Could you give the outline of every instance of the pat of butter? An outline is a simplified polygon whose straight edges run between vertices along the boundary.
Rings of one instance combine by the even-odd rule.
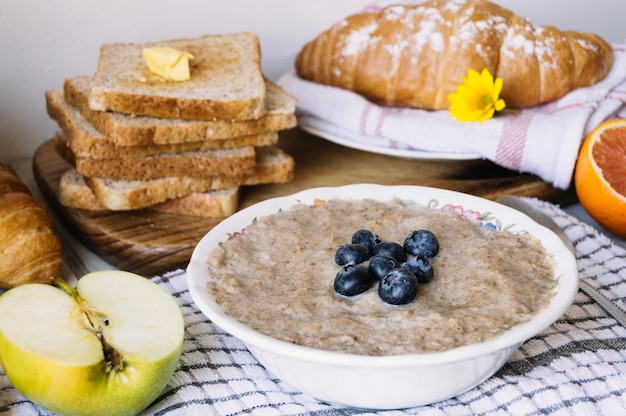
[[[169,47],[154,47],[150,48],[143,48],[142,53],[144,59],[150,71],[170,81],[184,81],[190,79],[189,60],[195,58],[192,54]]]

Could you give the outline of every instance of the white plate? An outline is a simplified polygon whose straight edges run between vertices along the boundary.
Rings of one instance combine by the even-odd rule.
[[[526,340],[534,336],[555,322],[570,306],[578,289],[578,272],[575,258],[554,233],[517,211],[489,200],[457,192],[427,187],[358,184],[340,187],[311,189],[288,196],[266,200],[242,210],[217,225],[200,241],[193,253],[187,269],[187,280],[191,296],[198,307],[213,323],[241,340],[260,362],[272,373],[290,385],[323,401],[361,408],[382,409],[402,408],[429,404],[455,396],[477,385],[495,373]],[[513,231],[526,232],[537,238],[556,261],[554,294],[549,304],[528,322],[515,327],[503,334],[487,341],[436,353],[386,356],[366,356],[313,349],[281,341],[259,333],[224,314],[207,290],[208,275],[206,265],[208,253],[236,232],[240,232],[257,218],[275,213],[281,209],[287,209],[297,203],[314,204],[316,199],[361,199],[365,196],[377,200],[386,201],[396,198],[411,200],[423,205],[440,207],[447,204],[463,207],[465,214],[480,212],[483,225]]]
[[[482,159],[483,157],[479,155],[470,153],[454,153],[444,152],[424,151],[413,149],[401,149],[384,146],[370,145],[356,140],[352,140],[346,137],[340,137],[330,131],[324,130],[323,127],[311,125],[304,120],[299,120],[299,127],[303,130],[311,134],[318,136],[334,143],[355,149],[385,155],[410,159],[435,161],[439,160],[443,161],[456,160],[473,160]]]

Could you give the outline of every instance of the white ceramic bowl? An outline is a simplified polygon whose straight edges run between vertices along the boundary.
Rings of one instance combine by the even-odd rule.
[[[242,210],[219,224],[200,241],[193,253],[187,269],[188,285],[192,298],[202,312],[219,327],[240,339],[262,364],[272,373],[294,387],[323,401],[353,407],[375,409],[393,409],[429,404],[455,396],[479,384],[494,374],[523,342],[537,334],[555,322],[571,304],[578,289],[578,275],[575,257],[554,233],[513,209],[485,199],[456,192],[426,187],[359,184],[340,187],[311,189],[288,196],[267,200]],[[365,197],[385,201],[395,198],[415,201],[423,205],[440,206],[451,204],[486,215],[483,221],[515,231],[525,231],[538,238],[557,261],[554,277],[557,283],[551,303],[531,320],[487,341],[436,353],[387,356],[366,356],[319,350],[292,344],[261,334],[225,315],[206,290],[207,273],[205,265],[208,253],[231,234],[242,230],[256,218],[274,213],[298,203],[313,204],[315,199],[360,198]]]

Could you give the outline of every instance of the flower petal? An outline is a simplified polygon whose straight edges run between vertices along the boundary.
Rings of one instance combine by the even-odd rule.
[[[495,113],[495,109],[492,107],[487,110],[484,111],[483,114],[480,115],[477,120],[480,124],[481,123],[493,117]]]
[[[494,101],[498,101],[497,100],[502,91],[503,85],[503,79],[501,78],[496,78],[493,88],[492,94],[493,94]]]
[[[484,68],[481,73],[481,84],[486,91],[493,91],[494,83],[493,77],[492,75],[487,68]]]
[[[503,99],[499,99],[495,102],[494,107],[496,111],[502,111],[506,106],[505,102]]]

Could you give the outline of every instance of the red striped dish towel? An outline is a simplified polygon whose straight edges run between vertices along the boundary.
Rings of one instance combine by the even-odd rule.
[[[605,120],[626,117],[626,44],[614,44],[615,60],[611,70],[605,79],[593,86],[576,90],[554,102],[509,114],[504,113],[482,123],[457,122],[447,111],[432,111],[378,106],[358,95],[351,92],[302,80],[291,70],[281,76],[277,82],[298,99],[297,115],[300,126],[325,133],[346,142],[362,145],[366,148],[399,149],[456,154],[473,154],[515,171],[534,174],[558,188],[565,189],[570,185],[581,141],[592,129]]]

